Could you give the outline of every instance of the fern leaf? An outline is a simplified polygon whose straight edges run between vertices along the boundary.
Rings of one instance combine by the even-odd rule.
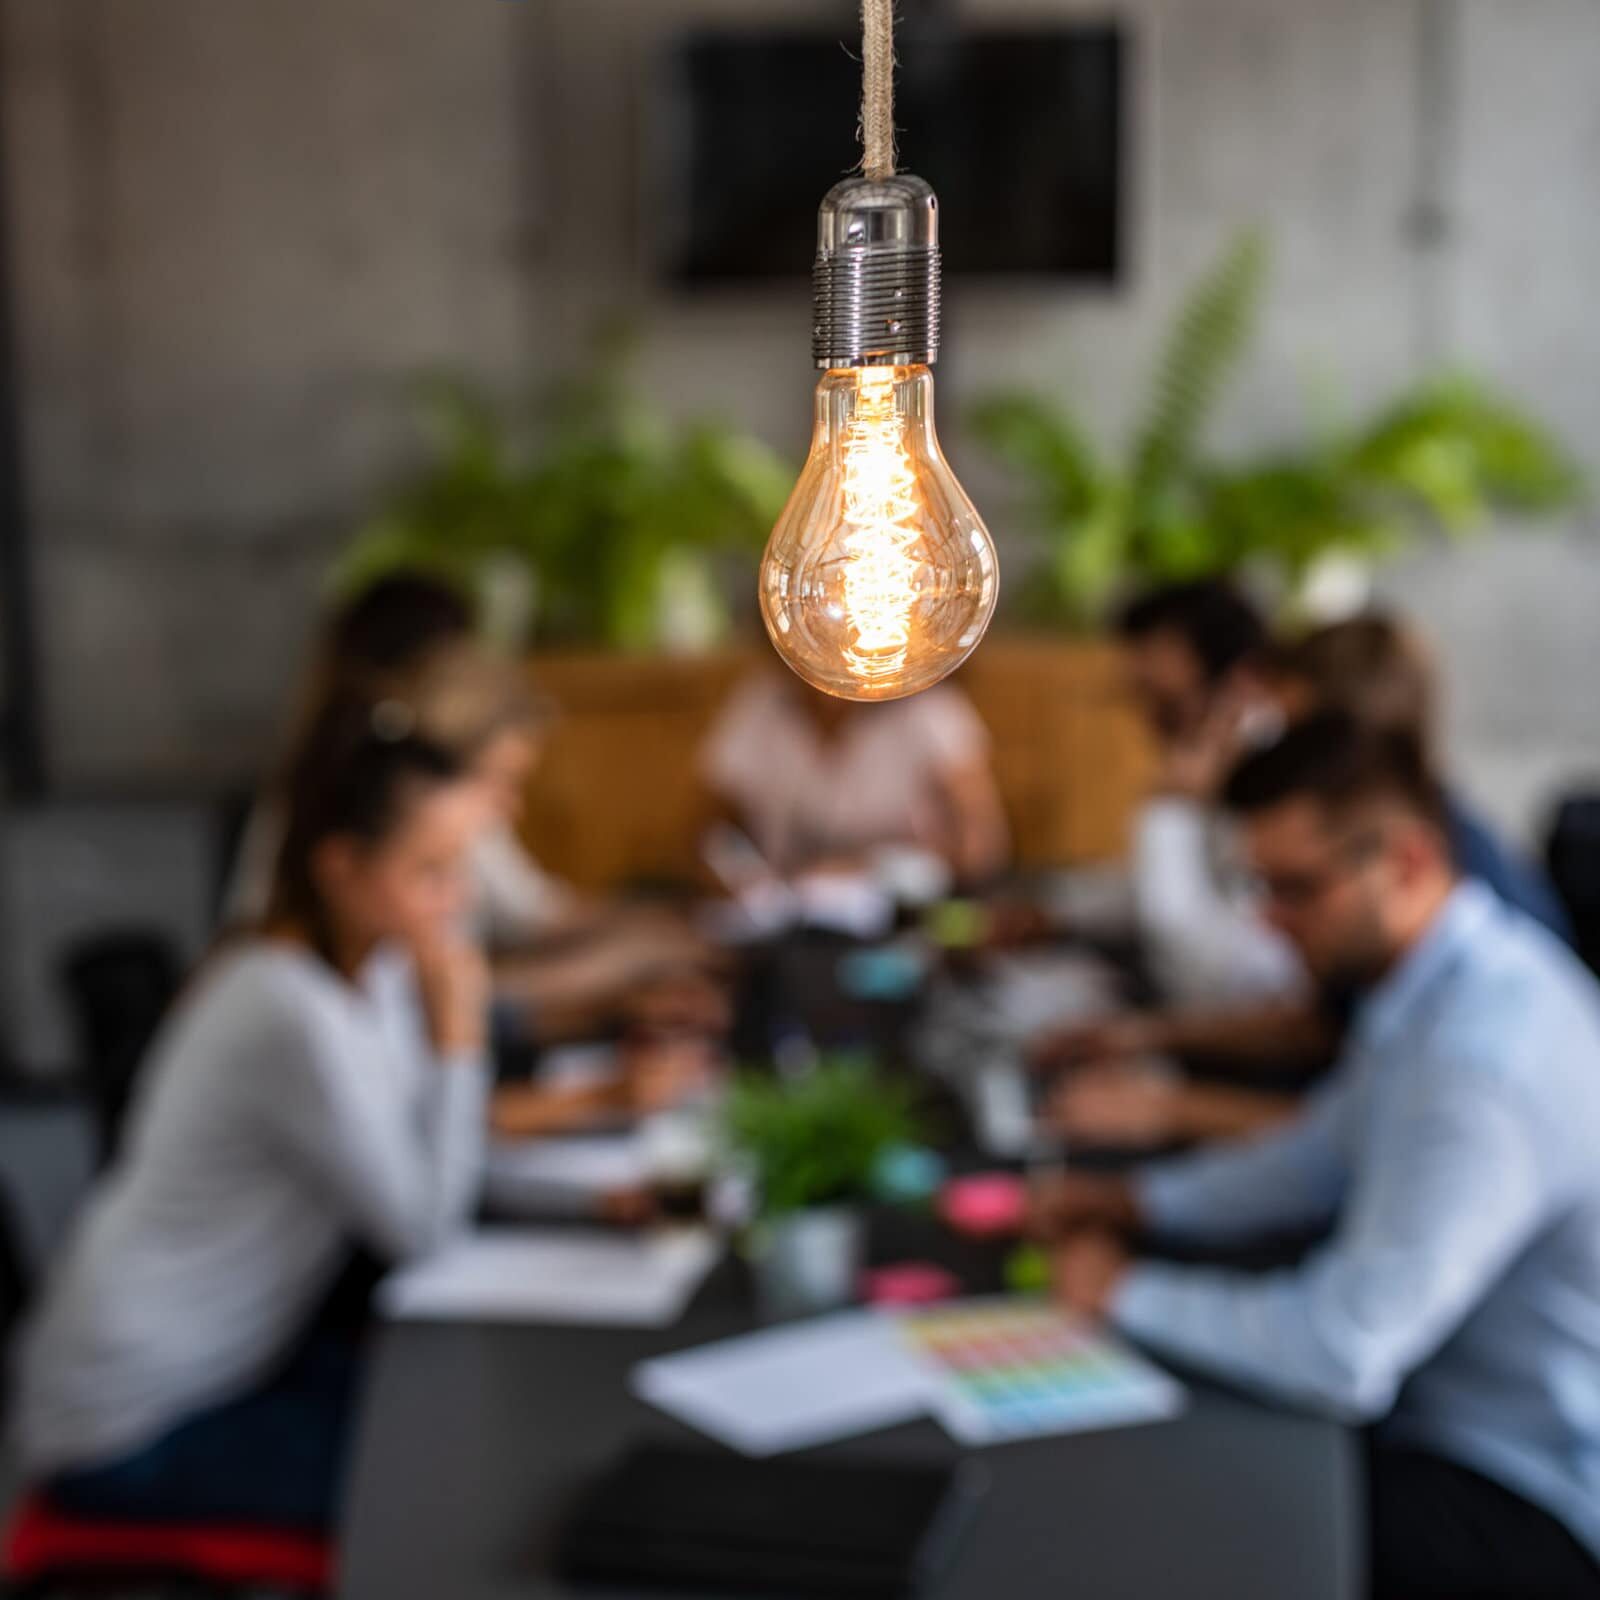
[[[1211,271],[1193,289],[1182,306],[1161,356],[1151,408],[1136,440],[1132,480],[1135,505],[1141,508],[1167,495],[1193,472],[1200,437],[1217,396],[1253,333],[1266,267],[1266,244],[1258,231],[1242,232]]]
[[[1099,474],[1094,451],[1075,420],[1063,408],[1040,397],[1010,392],[987,395],[972,408],[968,424],[975,439],[1000,461],[1029,479],[1030,498],[1041,513],[1053,519],[1079,515],[1091,501]]]

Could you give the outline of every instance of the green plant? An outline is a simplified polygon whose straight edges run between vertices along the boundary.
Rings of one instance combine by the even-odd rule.
[[[1151,402],[1124,464],[1102,457],[1068,408],[1043,396],[997,393],[979,402],[970,421],[978,440],[1022,479],[1024,521],[1042,543],[1042,558],[1022,587],[1023,610],[1037,620],[1080,625],[1095,622],[1121,585],[1178,580],[1246,567],[1264,568],[1290,591],[1320,557],[1336,551],[1374,558],[1396,551],[1430,525],[1457,536],[1483,525],[1494,508],[1543,515],[1573,504],[1582,491],[1581,475],[1561,445],[1536,422],[1482,383],[1461,375],[1424,382],[1363,424],[1329,429],[1301,445],[1235,464],[1208,459],[1203,450],[1206,422],[1252,338],[1266,276],[1266,251],[1259,234],[1241,234],[1185,299],[1163,349]]]
[[[772,1219],[804,1208],[860,1200],[869,1193],[876,1167],[888,1149],[914,1141],[917,1131],[909,1088],[874,1071],[868,1062],[852,1056],[823,1061],[798,1078],[787,1079],[764,1073],[744,1072],[732,1084],[724,1113],[727,1142],[753,1169],[762,1215]]]
[[[336,585],[354,588],[395,567],[428,567],[475,587],[508,562],[527,574],[540,641],[594,643],[639,650],[667,642],[674,609],[694,611],[689,630],[703,644],[727,624],[720,563],[748,573],[786,497],[794,474],[757,439],[708,419],[676,427],[643,402],[627,383],[627,340],[614,332],[599,340],[585,370],[558,380],[528,405],[498,408],[462,382],[433,379],[420,389],[422,415],[432,441],[429,464],[395,491],[357,534],[335,570]]]

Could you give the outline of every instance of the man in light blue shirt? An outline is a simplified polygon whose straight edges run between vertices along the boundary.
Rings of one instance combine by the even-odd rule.
[[[1440,796],[1414,744],[1329,713],[1311,719],[1241,765],[1228,788],[1272,915],[1320,979],[1360,985],[1366,994],[1337,1071],[1294,1125],[1260,1139],[1149,1167],[1128,1178],[1072,1176],[1051,1196],[1048,1219],[1066,1233],[1056,1260],[1060,1294],[1170,1356],[1282,1399],[1376,1426],[1370,1451],[1373,1589],[1376,1596],[1600,1595],[1600,989],[1561,942],[1481,886],[1456,879]],[[1132,1261],[1108,1224],[1219,1245],[1306,1225],[1332,1224],[1328,1239],[1296,1269],[1261,1276]]]

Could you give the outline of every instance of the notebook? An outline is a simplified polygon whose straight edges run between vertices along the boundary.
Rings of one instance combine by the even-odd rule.
[[[721,1254],[721,1242],[706,1230],[678,1230],[657,1235],[621,1236],[601,1230],[520,1228],[471,1231],[436,1255],[390,1275],[379,1289],[379,1310],[390,1318],[437,1321],[561,1323],[598,1326],[667,1326],[677,1320]]]
[[[632,1373],[634,1393],[711,1437],[753,1457],[770,1456],[912,1420],[928,1411],[929,1386],[926,1372],[897,1337],[891,1318],[857,1309],[776,1327],[644,1361]]]
[[[948,1564],[982,1494],[987,1476],[972,1463],[934,1464],[837,1460],[778,1460],[755,1462],[725,1454],[646,1444],[632,1449],[583,1493],[558,1539],[557,1570],[570,1581],[704,1593],[804,1597],[809,1600],[891,1600],[916,1595],[936,1580]]]

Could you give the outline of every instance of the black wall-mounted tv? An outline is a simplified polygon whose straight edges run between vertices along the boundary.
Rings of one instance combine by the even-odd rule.
[[[904,25],[897,33],[896,117],[900,166],[929,180],[940,198],[945,269],[951,274],[1114,281],[1120,262],[1124,44],[1119,28],[1109,24],[970,30],[952,24],[922,31]],[[680,284],[719,284],[805,275],[813,257],[816,207],[826,190],[860,160],[856,132],[860,91],[859,38],[815,31],[757,31],[708,28],[680,36],[658,60],[652,113],[646,120],[650,230],[661,275]]]

